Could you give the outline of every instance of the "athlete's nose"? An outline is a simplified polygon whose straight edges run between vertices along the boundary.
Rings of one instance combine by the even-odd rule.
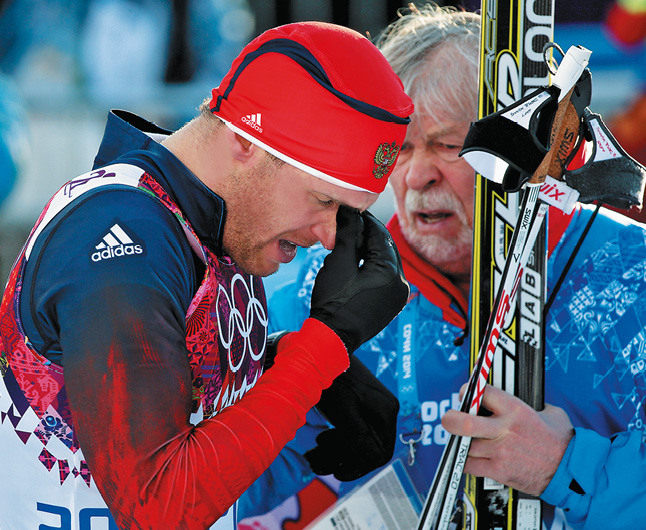
[[[312,226],[312,232],[315,236],[327,250],[331,250],[334,248],[336,233],[336,211],[324,222],[318,223]]]

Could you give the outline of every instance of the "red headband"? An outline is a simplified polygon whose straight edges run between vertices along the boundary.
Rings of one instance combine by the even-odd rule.
[[[353,30],[328,23],[306,22],[291,24],[268,30],[245,47],[233,63],[231,69],[212,93],[211,110],[232,129],[277,157],[310,174],[348,189],[379,193],[384,190],[405,136],[413,106],[412,101],[405,93],[401,82],[379,50],[366,38]]]

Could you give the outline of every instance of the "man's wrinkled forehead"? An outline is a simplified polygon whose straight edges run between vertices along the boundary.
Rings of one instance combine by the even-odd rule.
[[[412,137],[423,137],[432,140],[445,136],[458,136],[465,137],[472,121],[464,112],[461,116],[456,113],[445,113],[441,111],[432,115],[423,112],[415,113],[411,118],[411,123],[408,128],[405,141],[409,141]]]
[[[407,89],[413,100],[415,110],[411,116],[411,124],[416,118],[429,116],[439,122],[448,121],[476,121],[478,114],[478,94],[477,89],[478,69],[461,53],[457,52],[455,43],[449,42],[439,47],[430,54],[418,75],[413,77],[411,85]]]

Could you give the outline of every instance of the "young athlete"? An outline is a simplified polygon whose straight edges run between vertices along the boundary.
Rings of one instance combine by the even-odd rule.
[[[645,492],[646,459],[642,441],[646,393],[644,351],[646,235],[644,227],[624,217],[604,210],[598,215],[547,315],[545,384],[547,407],[539,414],[513,396],[488,386],[483,403],[495,415],[476,418],[457,412],[460,388],[469,374],[468,341],[461,342],[466,333],[473,226],[473,169],[458,155],[471,122],[477,115],[479,16],[431,5],[409,11],[384,33],[379,46],[415,102],[415,110],[391,182],[396,200],[396,213],[387,225],[400,252],[412,293],[405,308],[391,324],[357,351],[355,358],[360,359],[400,401],[397,442],[392,467],[400,460],[421,495],[426,495],[450,432],[474,436],[466,471],[496,479],[528,493],[542,495],[545,528],[629,528],[639,526]],[[297,491],[316,473],[347,480],[348,462],[362,462],[360,449],[352,458],[341,452],[337,462],[316,448],[316,436],[327,427],[348,439],[347,448],[360,447],[353,439],[351,410],[346,421],[338,417],[329,422],[310,414],[308,424],[255,485],[243,497],[244,516],[274,507],[282,498],[272,498],[266,484],[281,484],[279,492]],[[312,281],[326,251],[312,248],[296,279],[270,298],[271,325],[294,330],[307,314]],[[548,292],[549,296],[591,215],[591,208],[580,205],[570,217],[550,209]],[[382,517],[378,507],[365,503],[347,507],[342,516],[354,520]],[[348,499],[357,482],[341,484],[342,500]],[[371,402],[369,386],[362,393],[365,405]]]
[[[405,135],[413,104],[387,62],[370,41],[354,31],[326,23],[298,23],[268,30],[245,47],[197,117],[174,134],[125,111],[111,112],[93,170],[66,183],[45,207],[10,274],[0,309],[0,448],[1,452],[0,511],[3,528],[57,528],[85,530],[97,524],[114,529],[179,529],[234,528],[235,500],[266,468],[298,428],[325,388],[347,368],[352,351],[379,331],[403,308],[408,292],[397,252],[386,229],[366,211],[385,187]],[[333,250],[315,285],[311,312],[301,328],[280,340],[270,371],[264,372],[268,318],[262,279],[294,258],[297,248],[318,242]]]

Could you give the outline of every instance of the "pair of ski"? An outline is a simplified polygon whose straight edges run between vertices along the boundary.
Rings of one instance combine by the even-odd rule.
[[[494,115],[487,117],[494,130],[507,130],[507,134],[526,136],[531,149],[540,151],[542,158],[531,174],[527,170],[527,160],[532,158],[521,151],[519,160],[513,160],[517,153],[502,154],[495,146],[483,147],[492,138],[487,133],[487,123],[484,130],[478,128],[484,120],[474,123],[465,143],[462,155],[480,174],[493,181],[525,190],[518,220],[478,356],[461,403],[461,411],[476,415],[480,408],[499,339],[514,313],[514,303],[523,273],[546,215],[548,203],[557,206],[570,213],[579,195],[561,181],[570,155],[576,147],[581,136],[584,113],[589,121],[597,118],[587,110],[590,94],[588,89],[581,100],[581,86],[590,52],[584,48],[574,47],[565,55],[550,86],[539,90]],[[456,510],[456,501],[461,490],[462,476],[470,445],[471,438],[451,435],[446,446],[419,520],[418,530],[448,530]],[[549,138],[536,138],[541,121],[548,124]]]
[[[461,154],[478,173],[512,191],[524,188],[525,193],[496,296],[476,361],[461,403],[460,411],[476,415],[479,411],[501,334],[508,327],[523,274],[550,204],[571,213],[577,200],[586,203],[597,201],[625,209],[635,206],[641,207],[646,179],[646,169],[629,156],[616,141],[599,116],[589,110],[591,91],[590,74],[586,67],[591,51],[573,46],[564,57],[550,86],[538,90],[504,109],[473,123]],[[452,435],[447,443],[420,517],[417,530],[448,530],[455,513],[471,439]],[[517,147],[515,152],[507,152],[490,145],[491,135],[487,135],[487,126],[492,131],[502,131],[496,138],[504,143],[506,135],[524,139],[526,149],[537,150],[542,159],[533,166],[526,160],[537,159],[536,152],[528,153]],[[561,180],[572,157],[586,139],[592,147],[591,154],[582,166],[567,172],[567,184]],[[541,129],[548,138],[539,138]],[[485,129],[479,128],[486,119]]]
[[[523,269],[532,250],[533,245],[546,213],[547,206],[538,200],[540,185],[531,184],[524,195],[519,226],[515,230],[511,245],[512,250],[506,262],[501,287],[497,295],[485,335],[487,339],[481,347],[477,362],[471,374],[466,391],[461,402],[461,411],[476,415],[479,411],[500,334],[513,307]],[[448,530],[456,507],[456,501],[461,488],[462,476],[470,445],[471,438],[452,435],[446,445],[437,471],[429,492],[418,526],[418,530]]]

